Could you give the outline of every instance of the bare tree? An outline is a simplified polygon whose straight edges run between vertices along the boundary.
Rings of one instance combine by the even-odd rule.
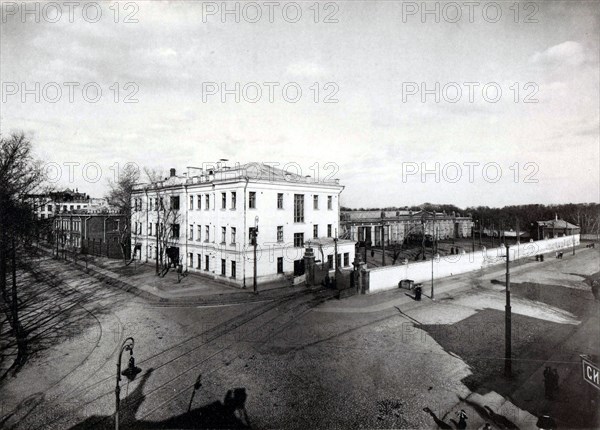
[[[125,216],[125,223],[119,226],[119,244],[124,261],[128,257],[131,246],[131,234],[132,194],[134,185],[139,182],[140,176],[139,168],[132,164],[126,164],[118,176],[117,181],[109,180],[109,191],[106,196],[107,202]]]
[[[169,269],[171,262],[176,263],[167,253],[169,249],[171,249],[179,245],[179,237],[183,232],[180,228],[180,197],[173,195],[164,189],[162,175],[157,171],[145,168],[145,174],[149,181],[146,191],[148,195],[155,202],[147,209],[154,214],[156,246],[156,274],[164,276]]]
[[[31,153],[32,145],[22,132],[6,138],[0,135],[0,291],[3,301],[3,309],[7,316],[17,343],[17,358],[15,362],[16,366],[21,366],[27,358],[27,334],[19,319],[19,304],[16,272],[18,263],[26,258],[27,253],[25,248],[30,244],[32,236],[37,233],[37,217],[32,196],[40,193],[44,178],[41,162],[35,159]],[[10,263],[12,287],[9,295],[7,287],[7,282],[9,259]]]

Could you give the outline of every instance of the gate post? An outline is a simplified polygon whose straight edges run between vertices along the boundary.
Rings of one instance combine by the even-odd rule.
[[[305,250],[304,261],[306,281],[306,286],[313,286],[315,283],[315,259],[314,252],[312,247],[308,246]]]

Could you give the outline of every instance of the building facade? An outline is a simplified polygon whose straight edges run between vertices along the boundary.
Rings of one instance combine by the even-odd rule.
[[[72,213],[76,211],[89,210],[100,210],[105,207],[107,211],[111,211],[104,199],[92,198],[88,195],[84,193],[80,193],[77,188],[75,191],[68,188],[64,190],[32,196],[30,198],[39,219],[47,219],[63,213]]]
[[[396,211],[344,211],[341,215],[341,224],[344,237],[360,243],[367,242],[374,246],[381,246],[383,237],[386,245],[394,243],[401,243],[414,237],[419,237],[424,234],[438,240],[443,240],[453,238],[466,238],[472,235],[473,222],[471,216],[462,216],[456,213],[447,214],[443,212],[436,212],[400,210]]]
[[[257,230],[256,251],[256,275],[258,283],[304,274],[304,247],[311,242],[328,261],[333,261],[336,246],[341,267],[350,267],[354,256],[354,243],[346,240],[333,240],[339,232],[339,196],[343,189],[338,180],[318,181],[263,164],[251,163],[234,167],[217,164],[214,169],[189,168],[179,177],[172,168],[168,178],[151,184],[137,184],[132,195],[132,247],[138,250],[137,257],[145,261],[163,264],[169,260],[182,265],[183,269],[239,286],[252,285],[254,275],[254,254],[253,235]]]
[[[579,226],[570,223],[564,220],[558,219],[558,215],[556,215],[555,219],[546,221],[535,221],[531,227],[530,235],[535,240],[542,240],[578,234],[580,234],[581,230]]]
[[[123,252],[120,244],[123,239],[124,230],[126,226],[125,215],[119,214],[96,213],[82,210],[77,213],[58,213],[52,220],[53,225],[51,242],[58,251],[66,250],[71,252],[116,258],[123,258]],[[125,258],[129,257],[129,248],[127,248]]]

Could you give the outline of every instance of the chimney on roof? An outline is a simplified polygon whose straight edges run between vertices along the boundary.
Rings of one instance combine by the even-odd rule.
[[[170,171],[170,177],[175,177],[176,175],[176,170],[175,168],[171,168]]]

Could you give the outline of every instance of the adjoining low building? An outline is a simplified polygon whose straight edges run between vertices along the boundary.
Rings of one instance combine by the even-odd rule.
[[[122,214],[80,210],[73,213],[58,213],[51,222],[53,223],[51,242],[53,247],[59,251],[66,250],[70,252],[115,258],[123,258],[121,242],[129,236],[126,230],[126,217]],[[125,257],[129,259],[129,245],[125,250]]]
[[[139,250],[136,257],[160,265],[170,263],[181,264],[184,270],[239,286],[252,285],[254,274],[254,257],[253,234],[258,230],[257,241],[256,276],[259,283],[301,276],[305,273],[304,254],[309,241],[316,247],[318,255],[322,252],[326,261],[334,259],[336,245],[340,266],[350,268],[354,257],[355,242],[344,240],[332,241],[339,232],[339,196],[343,189],[338,180],[322,180],[296,175],[265,164],[252,163],[230,167],[218,162],[213,168],[199,168],[189,167],[183,175],[177,175],[175,169],[171,169],[169,177],[157,183],[137,184],[132,195],[132,248]]]
[[[538,240],[549,239],[571,235],[580,234],[581,230],[579,226],[570,223],[564,220],[559,219],[557,214],[554,220],[542,221],[537,221],[532,224],[530,234],[534,240]]]
[[[382,238],[386,239],[384,244],[400,243],[415,237],[421,237],[425,235],[433,239],[441,240],[453,238],[466,238],[472,236],[473,222],[471,216],[463,216],[457,213],[453,213],[403,210],[389,211],[344,211],[341,215],[341,224],[344,237],[360,243],[366,242],[374,246],[381,246]]]

